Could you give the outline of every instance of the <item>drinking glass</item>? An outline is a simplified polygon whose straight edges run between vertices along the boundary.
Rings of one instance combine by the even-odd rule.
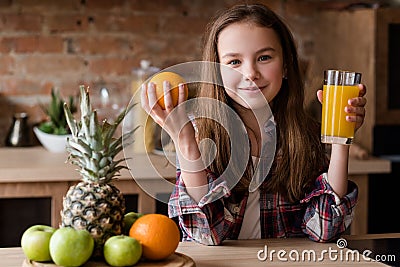
[[[345,108],[348,104],[348,100],[359,96],[359,85],[361,81],[361,73],[352,71],[334,70],[326,70],[324,73],[323,98],[322,108],[321,129],[321,142],[325,143],[349,145],[353,143],[355,128],[355,122],[350,122],[346,121],[346,115],[352,115],[345,112]]]

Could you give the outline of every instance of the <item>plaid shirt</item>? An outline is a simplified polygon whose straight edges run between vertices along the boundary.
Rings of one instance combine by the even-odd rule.
[[[349,226],[352,220],[354,208],[357,200],[358,192],[357,186],[349,180],[348,194],[341,198],[336,195],[327,181],[327,174],[323,173],[316,179],[314,190],[297,203],[289,203],[279,194],[267,194],[263,183],[259,188],[260,198],[260,212],[261,238],[278,237],[302,237],[307,236],[312,240],[320,242],[328,242],[340,236]],[[247,195],[238,205],[229,204],[225,199],[230,195],[230,191],[225,182],[215,178],[212,172],[208,172],[209,186],[209,191],[197,204],[187,193],[183,182],[180,178],[180,171],[178,168],[176,185],[169,201],[169,217],[179,216],[179,223],[183,233],[183,240],[191,240],[208,245],[217,245],[226,239],[237,239],[240,231],[247,202]]]

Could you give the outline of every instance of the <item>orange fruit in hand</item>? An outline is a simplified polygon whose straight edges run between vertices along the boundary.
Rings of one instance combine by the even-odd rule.
[[[166,215],[158,214],[145,214],[134,222],[131,227],[128,235],[138,240],[142,245],[143,256],[149,260],[162,260],[174,253],[180,241],[180,232],[178,227],[174,221]]]
[[[160,105],[162,109],[165,109],[164,97],[163,82],[165,81],[169,81],[171,88],[170,92],[171,94],[173,105],[174,107],[178,105],[179,88],[178,87],[180,83],[186,84],[184,83],[186,83],[184,79],[179,75],[173,72],[161,72],[156,74],[151,78],[149,82],[153,82],[155,84],[156,90],[156,95],[158,100],[158,104]],[[185,89],[185,100],[187,99],[188,95],[188,89],[186,85],[184,85]]]

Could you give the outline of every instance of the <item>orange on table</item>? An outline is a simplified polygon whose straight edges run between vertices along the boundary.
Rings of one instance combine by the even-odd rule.
[[[153,82],[155,84],[156,88],[156,93],[158,101],[158,104],[162,107],[160,108],[165,109],[164,97],[163,82],[165,81],[169,81],[171,87],[171,91],[170,91],[172,99],[173,105],[174,107],[178,105],[178,101],[179,91],[178,87],[180,83],[181,83],[185,84],[184,86],[185,90],[185,100],[187,99],[188,95],[188,89],[186,85],[186,82],[183,78],[183,77],[177,74],[177,73],[165,71],[166,72],[160,72],[156,74],[151,78],[149,82]]]
[[[158,214],[145,214],[134,222],[130,228],[129,235],[130,236],[138,240],[142,244],[143,256],[149,260],[162,260],[174,253],[180,241],[180,232],[178,227],[174,221],[166,215]]]

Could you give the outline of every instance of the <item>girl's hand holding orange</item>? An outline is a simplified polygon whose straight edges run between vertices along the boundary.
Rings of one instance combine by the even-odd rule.
[[[160,72],[151,78],[147,86],[143,83],[141,93],[141,100],[142,108],[152,117],[154,121],[166,130],[173,140],[175,140],[182,129],[183,125],[187,124],[188,118],[184,106],[180,106],[175,109],[175,107],[187,100],[188,96],[188,89],[183,78],[178,74],[171,72]]]
[[[166,104],[171,101],[172,105],[171,109],[179,104],[180,102],[179,100],[183,100],[182,102],[186,100],[188,96],[188,89],[185,84],[185,80],[179,75],[173,72],[160,72],[152,77],[149,82],[155,85],[156,92],[156,96],[158,100],[157,102],[162,109],[166,109]],[[164,89],[166,89],[163,85],[164,81],[168,81],[171,89],[167,91]],[[184,95],[180,95],[179,90],[179,85],[183,83],[184,90],[180,93]]]

